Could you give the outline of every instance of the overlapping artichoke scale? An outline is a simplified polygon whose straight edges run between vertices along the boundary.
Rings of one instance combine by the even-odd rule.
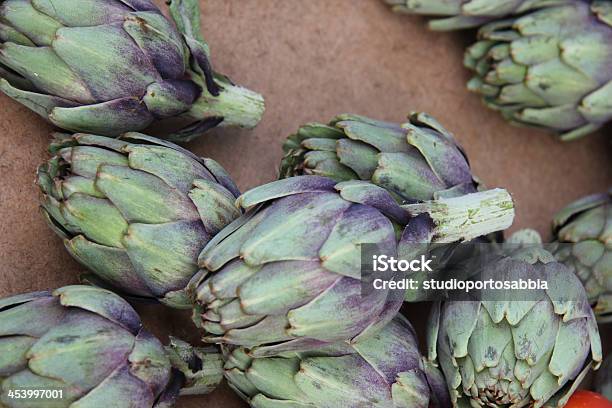
[[[119,401],[132,401],[151,407],[170,380],[170,363],[159,341],[142,329],[139,317],[125,301],[108,291],[84,286],[68,286],[52,292],[41,292],[0,300],[0,363],[2,402],[9,407],[49,406],[49,400],[40,399],[37,405],[32,405],[31,401],[7,398],[7,391],[17,389],[51,389],[64,391],[63,398],[54,402],[59,407],[76,406],[93,407],[108,400],[110,394]]]
[[[286,177],[304,174],[325,176],[337,181],[366,180],[385,188],[402,200],[409,202],[429,200],[439,196],[453,196],[474,192],[476,183],[471,174],[469,164],[461,148],[450,134],[434,119],[423,112],[410,115],[410,121],[402,125],[380,121],[357,115],[347,114],[340,115],[332,120],[329,125],[309,124],[300,128],[296,134],[289,137],[284,145],[285,156],[281,164],[280,175]]]
[[[312,176],[301,176],[271,183],[245,193],[238,201],[248,212],[213,238],[202,252],[199,259],[200,266],[211,273],[196,283],[195,296],[204,309],[199,318],[204,329],[213,334],[205,340],[251,347],[265,345],[258,353],[296,349],[309,342],[330,342],[353,338],[390,320],[402,300],[390,301],[386,291],[375,291],[364,296],[359,272],[361,265],[360,243],[378,243],[382,251],[396,253],[395,232],[392,222],[377,209],[366,204],[368,197],[360,197],[362,204],[344,195],[344,190],[329,179]]]
[[[555,252],[555,257],[560,261],[569,266],[582,282],[599,321],[604,322],[609,321],[612,310],[612,253],[611,249],[612,237],[612,212],[610,208],[610,193],[603,193],[584,197],[570,204],[556,214],[553,221],[553,231],[558,242],[558,246]]]
[[[591,3],[574,1],[560,3],[558,7],[545,8],[515,19],[491,23],[482,28],[480,34],[481,41],[469,48],[464,63],[478,74],[468,83],[468,88],[482,94],[488,106],[500,111],[511,121],[555,130],[568,140],[594,131],[612,118],[612,110],[608,101],[612,93],[612,82],[609,67],[612,63],[612,49],[608,46],[612,41],[611,9],[602,2],[596,1]]]
[[[39,184],[45,194],[43,206],[47,218],[53,227],[65,240],[66,247],[74,257],[111,285],[139,296],[164,297],[168,292],[182,290],[198,269],[196,260],[200,252],[211,237],[238,216],[240,212],[232,205],[238,190],[219,165],[210,160],[204,162],[176,146],[132,133],[127,139],[117,140],[91,135],[78,135],[55,146],[58,156],[39,169]]]
[[[540,297],[529,300],[518,300],[449,301],[434,310],[433,320],[440,323],[429,328],[430,348],[437,338],[437,347],[433,344],[433,357],[437,357],[446,376],[453,401],[460,405],[465,397],[472,404],[513,404],[517,406],[532,404],[537,407],[543,407],[552,398],[564,400],[571,394],[589,368],[600,364],[602,352],[597,326],[579,281],[561,264],[554,262],[533,266],[521,261],[505,259],[503,264],[498,265],[499,269],[507,271],[505,278],[515,278],[530,276],[547,280],[550,286]]]
[[[342,342],[302,353],[288,353],[275,357],[253,359],[241,348],[231,350],[226,357],[225,374],[231,386],[254,406],[269,407],[281,406],[314,407],[370,406],[375,407],[442,407],[448,405],[447,393],[443,385],[438,381],[441,375],[437,370],[424,367],[418,348],[418,344],[412,328],[405,318],[398,316],[377,334],[352,344]]]

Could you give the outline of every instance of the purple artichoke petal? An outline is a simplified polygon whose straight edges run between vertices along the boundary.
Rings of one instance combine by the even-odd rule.
[[[117,136],[127,131],[140,130],[144,129],[152,123],[154,118],[140,101],[132,97],[127,97],[97,104],[81,106],[70,104],[63,105],[56,103],[59,98],[48,98],[49,106],[47,110],[49,120],[57,126],[74,131],[94,132],[102,135]],[[13,97],[20,102],[26,104],[23,100]],[[39,113],[40,109],[36,108],[35,112]],[[9,96],[14,97],[3,89]],[[51,102],[56,104],[50,107]]]
[[[305,305],[289,311],[287,315],[291,326],[288,330],[289,334],[296,337],[310,337],[325,341],[339,341],[345,339],[351,339],[359,334],[375,320],[385,308],[387,293],[381,290],[376,290],[366,295],[362,294],[361,282],[355,279],[343,277],[324,292]],[[331,320],[329,316],[335,316]]]
[[[136,43],[149,58],[151,62],[164,79],[178,79],[183,77],[186,69],[185,62],[184,48],[181,36],[166,18],[157,11],[155,12],[140,12],[134,13],[127,18],[123,25],[126,32],[133,38]]]
[[[391,254],[395,255],[396,245],[394,238],[394,229],[392,223],[382,214],[373,207],[359,204],[355,204],[345,211],[335,224],[327,239],[319,251],[322,267],[337,274],[359,279],[361,275],[362,253],[362,244],[376,243],[379,253]]]
[[[203,158],[202,160],[207,169],[214,175],[216,181],[232,193],[234,197],[240,197],[240,192],[237,186],[231,177],[223,167],[218,163],[214,160],[209,158]]]
[[[78,7],[75,7],[75,2],[68,0],[31,0],[30,2],[36,10],[52,18],[65,26],[76,27],[80,26],[83,27],[100,25],[123,20],[122,19],[133,10],[115,0],[80,0]]]
[[[24,389],[34,389],[57,390],[61,390],[63,398],[61,402],[65,404],[69,404],[85,394],[87,390],[75,385],[68,386],[64,381],[35,374],[27,368],[10,376],[2,381],[3,389],[11,390]],[[9,403],[14,404],[15,398],[8,399],[6,393],[2,393],[0,401],[5,404]],[[18,408],[28,408],[28,405],[12,405]],[[19,401],[23,403],[27,400],[23,399]],[[42,402],[45,403],[44,399]]]
[[[189,197],[197,208],[202,222],[209,236],[214,236],[234,220],[238,218],[241,214],[240,210],[234,206],[235,197],[221,185],[212,181],[199,179],[194,181],[194,189],[189,193]]]
[[[33,337],[12,335],[7,337],[0,337],[0,376],[5,377],[27,368],[27,360],[26,356],[27,352],[36,341],[37,339]]]
[[[155,396],[147,385],[131,374],[127,366],[121,366],[115,371],[102,381],[94,388],[78,400],[74,402],[74,406],[97,407],[120,404],[120,402],[129,401],[135,407],[150,407],[154,406]]]
[[[304,193],[290,196],[274,201],[269,208],[270,216],[262,220],[260,224],[256,227],[251,236],[246,239],[240,250],[240,255],[249,265],[260,265],[266,262],[286,260],[314,260],[319,258],[319,250],[329,235],[335,223],[349,207],[350,203],[341,199],[337,194],[329,193]]]
[[[151,291],[146,282],[136,273],[133,265],[125,249],[123,248],[114,248],[98,244],[90,241],[81,235],[69,240],[64,241],[66,247],[69,253],[78,261],[92,271],[98,276],[116,288],[124,288],[134,295],[148,297],[152,296]]]
[[[191,190],[196,179],[213,180],[213,175],[199,162],[194,160],[178,151],[161,146],[139,144],[131,146],[125,148],[124,151],[128,153],[129,167],[149,173],[163,180],[167,185],[176,189],[185,194]]]
[[[0,336],[25,335],[33,337],[39,337],[53,327],[59,324],[64,317],[65,311],[53,297],[49,296],[37,298],[39,294],[32,300],[22,303],[25,298],[18,298],[19,302],[11,303],[13,298],[8,298],[0,311]]]
[[[389,192],[383,188],[365,181],[354,181],[339,182],[335,187],[344,199],[352,202],[374,207],[384,214],[405,226],[409,219],[409,214],[397,203]]]
[[[199,270],[195,260],[209,238],[199,221],[177,221],[164,224],[131,224],[127,234],[124,239],[125,248],[138,276],[145,281],[147,285],[156,296],[162,297],[166,292],[183,289],[187,284],[192,276]]]
[[[300,193],[317,192],[333,192],[336,183],[332,180],[328,178],[315,176],[297,176],[286,179],[275,181],[250,190],[238,198],[237,204],[246,209],[251,208],[258,204],[278,198]]]
[[[256,324],[246,328],[236,329],[232,329],[226,332],[222,339],[224,343],[236,345],[242,345],[246,346],[254,344],[260,344],[273,343],[291,340],[292,336],[286,333],[285,328],[289,326],[285,316],[268,316]],[[219,339],[212,338],[213,342]],[[204,340],[207,341],[206,337]]]
[[[122,28],[112,25],[104,25],[93,27],[70,27],[57,30],[53,45],[53,49],[57,54],[88,86],[93,96],[100,101],[105,101],[141,95],[148,85],[161,79],[160,75],[151,64],[150,60]],[[113,61],[113,69],[100,69],[107,66],[109,61]]]
[[[38,375],[60,379],[77,387],[84,390],[89,390],[94,387],[124,363],[134,345],[134,337],[130,332],[103,318],[89,312],[70,310],[63,322],[46,332],[28,352],[29,368]]]
[[[128,168],[128,167],[104,164],[99,166],[96,181],[96,188],[103,192],[129,223],[161,223],[182,220],[196,220],[200,218],[196,208],[186,195],[164,183],[161,179],[145,172]]]
[[[61,306],[80,308],[91,312],[106,318],[111,321],[116,323],[136,335],[140,330],[142,325],[139,317],[135,310],[127,303],[123,299],[111,292],[97,288],[80,285],[62,287],[54,291],[53,295],[59,297]]]
[[[268,315],[275,315],[302,305],[328,288],[338,280],[339,276],[324,269],[318,261],[287,261],[269,263],[265,265],[254,275],[241,284],[237,291],[239,295],[241,309],[247,314]]]
[[[86,86],[58,56],[48,47],[34,47],[18,45],[11,43],[7,43],[0,45],[0,62],[30,81],[40,91],[82,104],[89,104],[95,102],[95,100]]]
[[[4,22],[8,23],[18,31],[26,36],[37,45],[42,46],[49,46],[54,39],[56,30],[61,28],[62,24],[48,16],[36,10],[30,1],[16,0],[5,0],[0,5],[0,14],[1,18]]]
[[[44,118],[47,119],[50,114],[56,109],[67,109],[78,105],[74,102],[59,97],[18,89],[11,85],[7,80],[0,78],[0,90],[8,96],[22,104]]]

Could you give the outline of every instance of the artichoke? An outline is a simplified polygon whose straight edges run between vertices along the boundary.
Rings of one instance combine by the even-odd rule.
[[[187,287],[195,302],[194,322],[208,333],[204,341],[256,348],[252,352],[255,357],[267,356],[284,352],[304,350],[343,340],[357,341],[377,331],[395,316],[402,302],[403,294],[396,296],[389,290],[364,291],[361,273],[363,244],[373,244],[382,253],[397,257],[399,230],[406,225],[399,243],[455,242],[509,227],[513,217],[513,202],[505,190],[492,190],[460,197],[400,207],[385,189],[363,181],[336,182],[328,178],[317,176],[296,176],[257,187],[242,195],[236,202],[247,212],[215,236],[201,252],[198,262],[202,269]]]
[[[43,192],[42,205],[44,215],[55,232],[63,238],[66,247],[72,256],[93,272],[95,279],[132,296],[158,299],[166,304],[177,307],[190,307],[189,301],[181,292],[198,269],[197,257],[208,241],[220,230],[241,214],[233,204],[239,193],[231,179],[219,164],[210,159],[202,159],[174,144],[136,133],[129,133],[117,139],[86,134],[58,135],[50,150],[55,155],[38,169],[38,184]]]
[[[385,0],[395,12],[433,16],[439,16],[444,18],[432,20],[429,24],[430,29],[441,31],[456,30],[477,27],[488,22],[509,16],[548,6],[567,3],[569,0]]]
[[[367,180],[388,190],[406,202],[429,200],[440,197],[451,197],[476,192],[477,183],[472,176],[468,161],[462,149],[447,130],[433,118],[424,113],[413,113],[406,124],[399,125],[350,114],[339,115],[327,125],[315,123],[305,125],[287,139],[283,146],[285,154],[280,167],[280,178],[302,175],[317,175],[329,177],[337,181],[358,180]]]
[[[450,390],[453,407],[563,407],[573,392],[591,367],[597,368],[602,358],[601,344],[596,321],[582,285],[572,272],[539,245],[518,250],[511,256],[505,256],[486,266],[481,278],[483,282],[489,279],[512,281],[531,278],[547,282],[548,288],[533,290],[525,296],[513,296],[510,291],[499,292],[484,290],[479,298],[460,296],[435,305],[430,323],[428,338],[430,360],[439,362]]]
[[[559,134],[562,140],[576,139],[597,130],[612,118],[612,76],[608,67],[612,64],[612,4],[608,1],[572,0],[563,5],[548,7],[514,19],[491,23],[481,28],[479,34],[480,40],[466,51],[465,65],[474,71],[475,75],[468,84],[469,89],[482,95],[486,105],[502,113],[504,117],[513,123],[543,128]]]
[[[597,374],[595,381],[595,390],[599,393],[606,397],[612,403],[612,356],[608,356],[605,360]]]
[[[589,299],[600,322],[612,322],[612,189],[611,192],[588,196],[572,203],[562,210],[554,217],[553,226],[553,231],[558,244],[554,252],[557,259],[569,266],[576,274],[584,284]]]
[[[258,94],[235,85],[227,78],[213,71],[210,63],[208,47],[201,37],[199,3],[195,0],[174,0],[169,3],[174,26],[150,0],[80,0],[76,5],[74,0],[2,0],[0,7],[0,90],[59,127],[70,131],[93,133],[114,137],[126,132],[143,130],[149,127],[163,130],[170,140],[188,141],[217,125],[256,126],[264,111],[263,98]]]
[[[375,407],[380,408],[396,407],[413,408],[447,408],[451,404],[441,372],[421,357],[415,332],[409,322],[403,316],[398,316],[377,334],[353,344],[339,343],[309,352],[291,353],[276,357],[252,359],[243,348],[237,348],[227,354],[225,366],[225,376],[231,386],[254,407],[262,408],[286,406],[305,408]]]
[[[37,292],[0,299],[0,406],[10,408],[56,408],[69,407],[98,408],[103,406],[124,407],[171,407],[181,387],[186,386],[182,393],[190,394],[210,392],[221,380],[222,363],[218,355],[188,349],[183,342],[165,349],[153,335],[143,329],[139,316],[129,304],[112,292],[88,286],[69,286],[50,292]]]

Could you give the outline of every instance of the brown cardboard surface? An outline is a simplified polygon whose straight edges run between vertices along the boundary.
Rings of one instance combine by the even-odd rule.
[[[454,133],[467,150],[475,172],[487,185],[507,188],[515,198],[517,215],[513,229],[530,226],[548,235],[549,220],[557,209],[572,200],[586,194],[601,191],[612,185],[610,128],[576,142],[563,144],[542,132],[509,126],[494,112],[487,110],[475,95],[468,93],[464,86],[470,74],[462,67],[463,46],[469,43],[468,34],[439,34],[428,32],[421,19],[394,15],[379,0],[202,0],[204,34],[210,45],[215,69],[228,75],[236,82],[262,93],[266,98],[267,111],[261,124],[254,131],[218,129],[188,145],[195,153],[216,159],[232,174],[242,190],[274,179],[281,154],[281,141],[301,124],[312,121],[327,121],[338,113],[351,112],[391,121],[402,121],[410,111],[419,110],[432,114]],[[38,211],[38,191],[33,182],[36,166],[47,157],[46,146],[51,127],[33,113],[5,96],[0,94],[0,250],[0,296],[56,287],[75,282],[80,266],[66,254],[60,240],[48,229]],[[187,317],[155,306],[138,306],[139,311],[150,311],[145,323],[160,335],[171,333],[196,339]],[[209,396],[182,398],[178,407],[239,407],[245,405],[225,387]]]

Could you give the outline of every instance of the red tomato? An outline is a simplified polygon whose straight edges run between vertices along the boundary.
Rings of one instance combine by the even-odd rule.
[[[570,399],[565,408],[612,408],[612,403],[606,398],[600,394],[589,391],[580,390],[575,393]]]

